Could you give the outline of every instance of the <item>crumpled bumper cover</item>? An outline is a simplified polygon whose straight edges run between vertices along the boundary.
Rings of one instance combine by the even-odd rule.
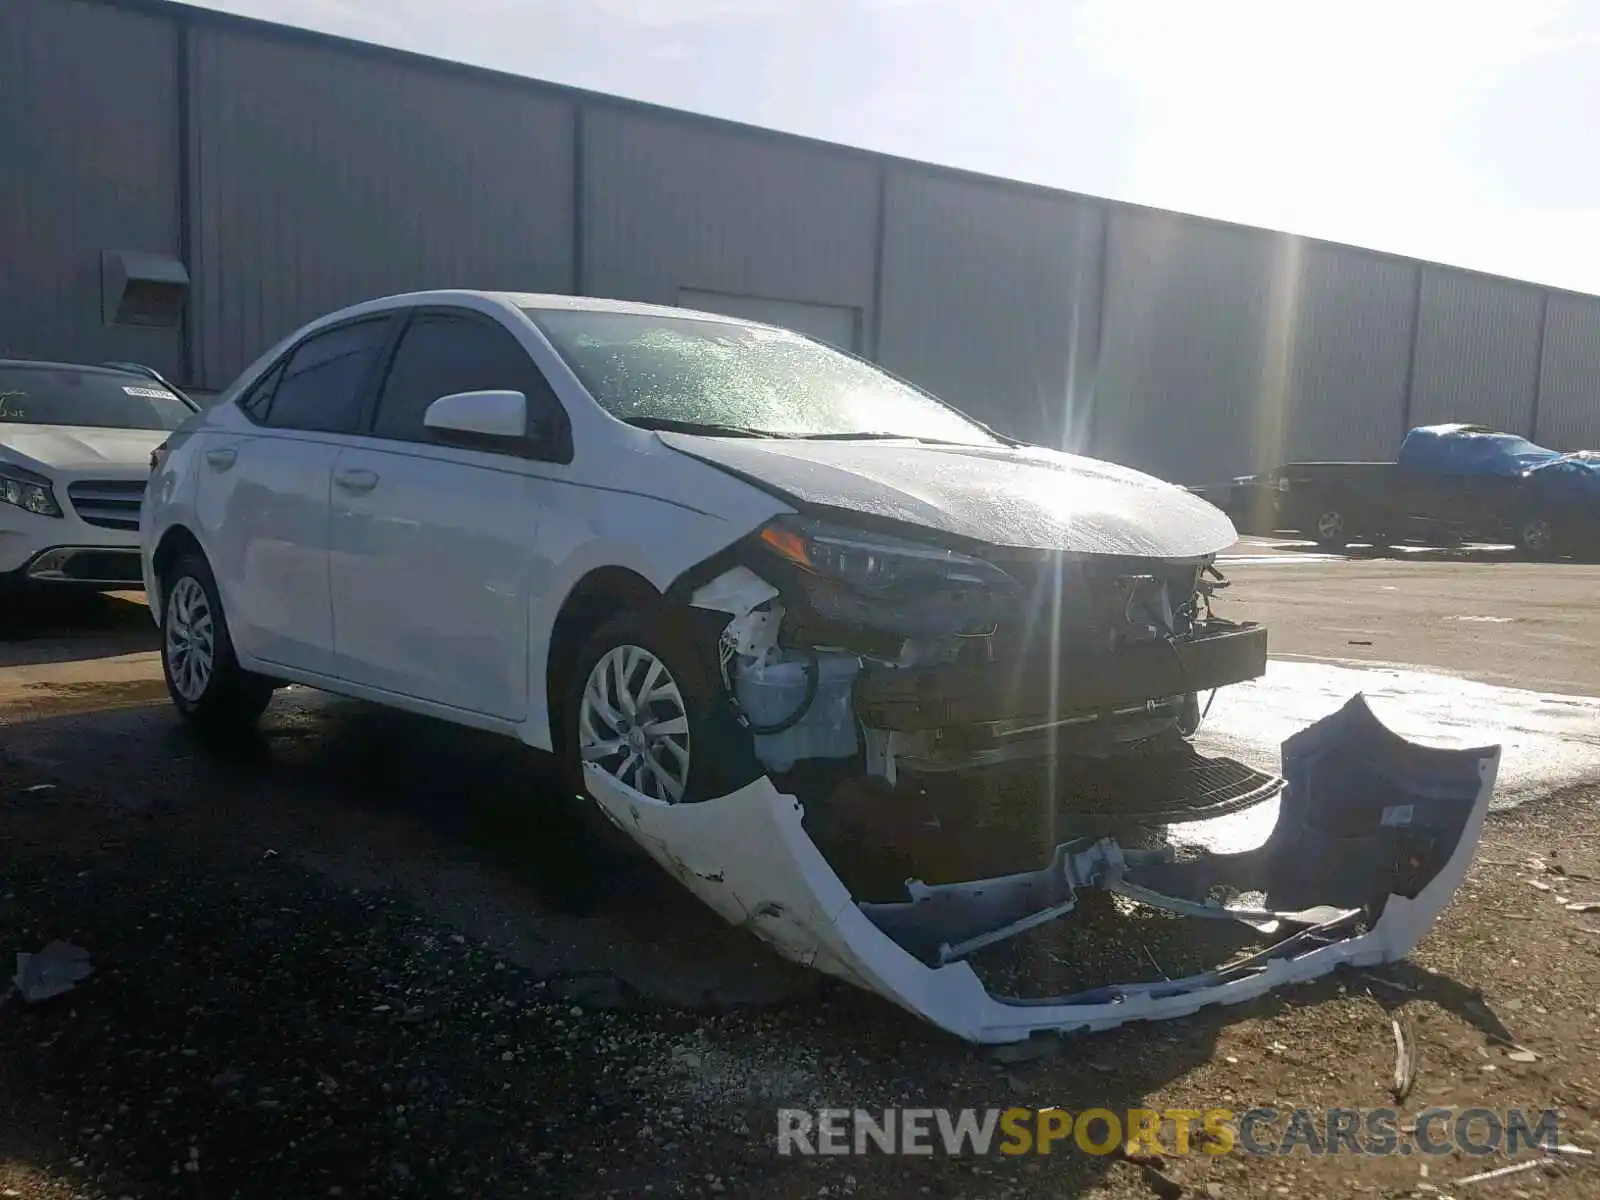
[[[1284,787],[1274,831],[1257,849],[1178,860],[1167,851],[1123,850],[1111,841],[1067,844],[1041,871],[930,888],[912,882],[906,902],[859,905],[806,832],[798,799],[778,791],[766,775],[730,794],[697,804],[667,804],[647,798],[590,766],[587,784],[607,815],[676,878],[731,923],[752,930],[785,957],[852,982],[973,1043],[1008,1043],[1039,1033],[1107,1029],[1127,1022],[1184,1016],[1209,1005],[1246,1002],[1282,985],[1313,980],[1343,965],[1369,967],[1410,954],[1456,891],[1477,848],[1498,768],[1500,749],[1448,750],[1419,746],[1387,730],[1360,696],[1283,744]],[[1069,913],[1077,892],[1095,886],[1186,917],[1232,920],[1286,935],[1264,950],[1209,972],[1155,983],[1111,984],[1071,996],[1023,1000],[990,995],[960,949]],[[1266,898],[1250,910],[1219,907],[1213,896],[1217,886]]]

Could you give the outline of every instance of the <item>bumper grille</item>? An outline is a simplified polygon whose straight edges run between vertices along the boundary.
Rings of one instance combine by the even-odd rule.
[[[26,572],[28,579],[44,583],[69,583],[142,585],[141,559],[138,550],[122,550],[64,547],[44,551],[30,563]]]
[[[991,643],[994,659],[1025,662],[1056,655],[1064,648],[1108,648],[1123,636],[1147,637],[1130,626],[1130,616],[1139,625],[1147,611],[1153,617],[1164,589],[1166,603],[1174,614],[1193,597],[1200,572],[1194,565],[1135,559],[1109,559],[1099,562],[1044,555],[989,556],[989,560],[1016,579],[1024,590],[1024,609],[1010,625],[1002,624]],[[1130,604],[1129,582],[1137,577],[1150,581],[1138,585],[1141,600]]]
[[[144,480],[87,480],[69,484],[67,491],[68,499],[79,517],[88,524],[105,528],[136,532],[139,526],[140,510],[145,487]]]

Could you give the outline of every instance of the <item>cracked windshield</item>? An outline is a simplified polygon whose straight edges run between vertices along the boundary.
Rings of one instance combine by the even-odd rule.
[[[870,365],[787,331],[721,322],[599,312],[530,310],[530,314],[593,398],[613,416],[630,423],[665,423],[717,432],[832,438],[900,436],[993,445],[994,441],[981,427],[929,396]]]

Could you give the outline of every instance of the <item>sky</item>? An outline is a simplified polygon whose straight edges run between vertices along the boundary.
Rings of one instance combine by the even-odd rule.
[[[898,155],[1081,192],[1336,240],[1600,294],[1600,4],[1593,0],[198,0],[205,6]]]

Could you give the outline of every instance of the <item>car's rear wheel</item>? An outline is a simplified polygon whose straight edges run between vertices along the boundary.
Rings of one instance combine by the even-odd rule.
[[[1313,531],[1318,544],[1328,549],[1341,549],[1348,543],[1348,532],[1345,518],[1342,512],[1331,509],[1322,513],[1318,517]]]
[[[176,709],[191,724],[210,733],[246,728],[258,719],[269,703],[275,686],[272,681],[245,670],[239,665],[230,639],[214,575],[203,555],[185,554],[166,571],[162,583],[162,621],[161,658],[166,685]]]
[[[1537,558],[1546,558],[1553,554],[1555,546],[1555,530],[1550,518],[1537,514],[1525,517],[1518,525],[1516,532],[1516,542],[1519,549],[1527,556]]]

